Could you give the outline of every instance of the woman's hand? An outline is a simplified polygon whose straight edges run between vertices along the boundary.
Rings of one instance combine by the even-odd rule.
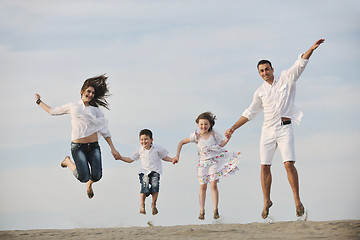
[[[120,160],[121,156],[119,152],[118,152],[115,148],[111,150],[111,152],[113,156],[115,159],[116,160]]]

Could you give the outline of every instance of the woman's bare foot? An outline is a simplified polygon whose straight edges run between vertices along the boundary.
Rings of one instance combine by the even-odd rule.
[[[156,204],[152,204],[152,215],[154,215],[158,214],[158,209],[156,208]]]
[[[69,156],[64,157],[66,158],[61,162],[61,167],[65,168],[69,167],[68,166],[69,161],[71,161]]]
[[[268,217],[269,213],[269,208],[273,205],[272,201],[269,201],[264,208],[261,215],[262,215],[262,218],[265,219]]]
[[[140,213],[142,214],[146,214],[145,208],[145,204],[141,204],[140,207]]]
[[[94,197],[94,193],[92,187],[92,185],[93,181],[89,180],[87,183],[87,194],[89,199],[93,198]]]
[[[214,209],[214,219],[218,219],[220,216],[217,208],[215,211]]]
[[[203,220],[205,220],[205,211],[201,212],[201,210],[198,218],[198,219]]]

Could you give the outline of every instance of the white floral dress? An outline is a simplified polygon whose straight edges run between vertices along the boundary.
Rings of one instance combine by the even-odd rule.
[[[201,138],[196,131],[190,134],[190,141],[196,143],[198,148],[198,156],[199,160],[198,169],[198,176],[200,184],[205,184],[214,181],[218,180],[222,176],[226,176],[234,173],[239,170],[237,166],[239,161],[240,153],[229,152],[224,148],[219,146],[223,139],[222,135],[213,129],[212,133],[208,139]]]

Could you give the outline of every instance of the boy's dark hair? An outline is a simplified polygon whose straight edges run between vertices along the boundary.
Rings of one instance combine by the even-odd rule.
[[[146,129],[144,129],[140,131],[139,136],[140,138],[141,135],[145,135],[151,138],[150,139],[154,138],[153,137],[153,135],[151,131],[152,130]]]
[[[272,69],[272,65],[270,61],[268,60],[260,60],[257,65],[257,70],[259,67],[259,65],[265,64],[269,64],[269,65]]]
[[[213,113],[209,112],[205,112],[201,114],[197,117],[196,122],[198,124],[200,119],[205,119],[209,121],[210,125],[209,132],[212,131],[213,126],[215,125],[215,121],[216,117]]]

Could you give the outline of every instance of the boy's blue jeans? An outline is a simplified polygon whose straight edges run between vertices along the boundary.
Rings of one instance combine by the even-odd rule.
[[[159,188],[160,174],[154,171],[151,172],[151,173],[147,175],[142,173],[139,174],[139,178],[141,185],[141,189],[140,193],[145,194],[148,196],[153,193],[159,192]]]
[[[75,143],[71,142],[71,148],[72,156],[74,160],[76,167],[73,173],[74,175],[79,181],[84,183],[90,180],[96,182],[100,180],[102,176],[102,172],[101,151],[98,142],[88,143]]]

